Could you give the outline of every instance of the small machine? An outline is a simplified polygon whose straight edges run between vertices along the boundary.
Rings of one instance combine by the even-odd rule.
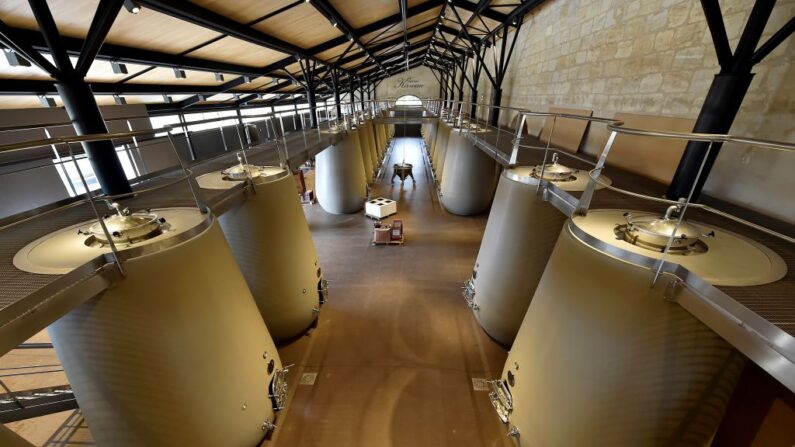
[[[413,183],[416,183],[412,170],[414,165],[407,163],[397,163],[393,165],[393,175],[391,181],[394,181],[395,177],[399,178],[402,185],[407,178],[411,177]]]

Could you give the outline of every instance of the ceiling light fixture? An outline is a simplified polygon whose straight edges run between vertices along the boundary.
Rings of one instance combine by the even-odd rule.
[[[217,72],[215,73],[214,74],[215,80],[220,82],[224,81],[224,75],[221,73]]]
[[[111,61],[110,63],[112,70],[113,73],[118,74],[128,74],[128,70],[126,64],[121,63],[116,61]]]
[[[124,0],[124,6],[130,14],[137,14],[141,11],[141,7],[139,3],[137,1],[133,0]]]
[[[332,20],[331,22],[332,26],[336,28],[338,25],[338,23],[337,22]]]
[[[38,97],[42,106],[47,108],[56,107],[56,103],[54,99],[46,96],[42,94],[39,94]]]
[[[10,66],[15,66],[28,67],[32,65],[28,60],[21,56],[19,54],[8,48],[7,47],[4,51],[5,56]]]
[[[186,74],[185,70],[179,68],[175,68],[173,69],[175,77],[178,79],[186,79]]]
[[[126,99],[116,94],[113,95],[114,103],[117,105],[123,105],[127,104]]]
[[[165,94],[162,95],[163,102],[168,103],[172,103],[173,101],[173,100],[169,95]]]

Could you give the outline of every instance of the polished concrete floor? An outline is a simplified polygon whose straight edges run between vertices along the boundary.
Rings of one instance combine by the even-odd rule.
[[[499,377],[507,351],[487,337],[476,323],[461,294],[462,283],[470,275],[485,226],[487,216],[457,217],[442,210],[423,160],[420,138],[395,138],[384,174],[373,183],[371,197],[389,197],[398,201],[398,218],[404,221],[406,240],[403,246],[372,246],[372,221],[361,214],[329,215],[317,204],[304,207],[325,276],[330,281],[331,297],[322,309],[316,329],[279,348],[284,364],[293,364],[289,377],[290,391],[287,408],[279,414],[276,432],[262,445],[284,447],[317,446],[341,447],[512,446],[491,405],[481,380]],[[67,412],[12,424],[13,428],[38,445],[55,446],[93,445],[89,432],[78,412]],[[392,163],[403,161],[413,164],[416,183],[390,183]]]
[[[401,246],[372,246],[372,221],[362,215],[330,215],[317,205],[307,208],[308,219],[325,276],[330,280],[331,296],[321,312],[317,329],[280,350],[284,363],[297,365],[290,372],[293,393],[272,440],[264,445],[286,446],[493,446],[510,445],[488,399],[488,391],[475,391],[473,380],[499,377],[507,352],[487,337],[476,323],[461,294],[462,283],[470,275],[485,226],[486,216],[464,218],[452,215],[442,209],[424,165],[420,138],[395,138],[384,174],[373,183],[371,197],[386,197],[398,200],[398,218],[404,222],[406,243]],[[403,160],[414,165],[415,182],[390,183],[392,164]],[[314,385],[301,385],[302,377],[309,381],[316,374]]]

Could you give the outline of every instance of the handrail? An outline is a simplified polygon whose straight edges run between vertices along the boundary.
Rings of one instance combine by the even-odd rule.
[[[651,130],[623,127],[624,122],[618,121],[616,123],[608,124],[608,129],[619,133],[640,136],[657,137],[661,138],[682,139],[692,141],[718,143],[732,142],[745,144],[777,150],[787,151],[791,151],[795,150],[795,143],[782,142],[746,137],[742,137],[725,134],[717,134],[665,131]]]
[[[669,205],[677,205],[682,207],[679,220],[680,222],[689,207],[713,214],[740,224],[790,243],[795,243],[795,238],[706,205],[692,202],[692,193],[687,197],[680,200],[674,200],[637,193],[602,182],[599,178],[617,134],[623,134],[654,138],[666,138],[710,143],[708,150],[712,149],[714,144],[723,143],[737,143],[786,152],[795,151],[795,143],[719,134],[649,130],[626,127],[624,121],[618,119],[553,112],[541,112],[506,106],[497,106],[483,105],[489,108],[496,108],[502,110],[511,110],[517,112],[520,116],[512,143],[512,151],[508,164],[515,164],[520,148],[544,150],[544,165],[550,150],[560,152],[551,143],[555,122],[558,118],[580,120],[604,124],[611,133],[604,147],[595,162],[582,159],[564,151],[560,153],[580,160],[595,167],[589,172],[590,182],[579,198],[576,213],[586,214],[597,185],[627,196]],[[520,144],[527,116],[552,117],[553,121],[546,147],[538,147]],[[451,105],[450,109],[439,108],[439,115],[455,116],[455,108],[457,104],[459,124],[463,117],[464,106],[473,104],[460,101],[446,101]],[[664,263],[661,261],[658,275]],[[509,132],[508,130],[496,128],[500,131]],[[495,128],[487,123],[486,127]]]
[[[187,121],[184,123],[174,123],[169,126],[174,128],[183,127],[217,121],[233,120],[261,117],[273,117],[279,114],[286,114],[293,115],[297,109],[301,115],[311,109],[307,103],[302,103],[287,110],[275,111],[265,114],[248,115],[244,114],[231,116],[222,117],[196,121]],[[24,130],[43,129],[51,127],[56,127],[69,126],[73,125],[73,121],[59,121],[57,122],[45,123],[30,125],[17,125],[4,127],[0,127],[0,133],[13,131]],[[150,115],[137,115],[104,119],[106,123],[121,121],[126,121],[140,119],[149,119],[157,115]],[[336,104],[320,104],[316,106],[316,110],[336,107]],[[358,101],[354,102],[341,102],[339,106],[361,105]],[[277,105],[263,105],[260,107],[268,107],[272,109],[275,107],[291,107],[287,104],[281,104]],[[385,102],[385,100],[365,100],[365,104],[381,103]],[[257,107],[249,107],[240,110],[253,109]],[[191,113],[182,112],[183,116]],[[230,111],[228,110],[219,110],[218,112]],[[204,113],[200,111],[194,113]],[[238,109],[229,109],[233,111]]]
[[[101,141],[161,133],[165,128],[168,132],[174,127],[165,125],[163,128],[132,131],[97,134],[82,135],[59,137],[37,140],[0,145],[0,153],[17,151],[56,144],[65,144],[83,142]]]

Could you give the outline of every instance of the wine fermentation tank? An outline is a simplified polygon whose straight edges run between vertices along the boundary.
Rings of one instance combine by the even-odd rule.
[[[373,135],[375,143],[376,156],[375,160],[378,165],[381,159],[382,149],[385,145],[381,132],[382,125],[375,117],[372,121],[372,125]]]
[[[674,210],[669,209],[665,217],[617,210],[594,210],[566,221],[508,357],[501,379],[492,383],[492,404],[521,445],[587,445],[595,442],[606,445],[709,445],[746,359],[676,301],[699,299],[695,288],[674,275],[694,275],[709,284],[737,286],[762,284],[779,280],[786,272],[786,264],[774,252],[744,237],[722,229],[685,221],[677,228]],[[654,283],[655,268],[670,235],[677,235],[666,258],[668,267]]]
[[[424,142],[427,155],[430,157],[433,151],[433,144],[435,140],[436,133],[438,126],[438,120],[431,120],[422,125],[422,134]]]
[[[538,189],[542,179],[565,191],[582,192],[590,181],[589,172],[570,168],[558,163],[557,154],[553,154],[551,164],[534,166],[524,166],[507,169],[501,175],[471,278],[464,285],[464,296],[482,328],[493,338],[504,345],[511,346],[566,218],[564,214],[548,203],[540,196],[544,191]],[[604,175],[600,177],[600,183],[610,183]]]
[[[316,181],[315,190],[318,201],[324,210],[333,214],[345,214],[357,212],[362,208],[366,198],[366,187],[367,181],[359,141],[358,129],[354,130],[348,130],[341,140],[331,145],[316,155]]]
[[[319,266],[315,249],[291,173],[280,167],[247,165],[242,163],[222,171],[211,172],[198,177],[197,182],[200,187],[208,189],[228,189],[250,178],[254,189],[245,198],[243,203],[230,209],[221,215],[219,219],[222,228],[245,277],[262,316],[273,338],[278,341],[287,340],[301,334],[315,321],[320,305],[325,299],[327,288]]]
[[[445,159],[445,154],[452,127],[447,123],[443,121],[439,121],[437,125],[437,130],[435,136],[431,154],[431,160],[432,168],[438,181],[441,181]]]
[[[282,407],[286,393],[284,373],[275,347],[216,219],[193,208],[168,208],[136,213],[117,210],[118,214],[106,217],[107,234],[98,223],[77,224],[43,237],[23,248],[15,257],[16,267],[36,273],[65,273],[109,252],[108,236],[117,244],[126,276],[106,290],[84,302],[49,327],[51,339],[82,412],[98,445],[117,446],[164,445],[208,445],[249,446],[259,444],[265,430],[273,429],[274,407]]]
[[[369,118],[365,118],[363,126],[365,132],[361,138],[366,140],[367,153],[364,157],[365,163],[369,163],[369,169],[366,169],[368,183],[372,181],[379,165],[379,161],[377,151],[377,147],[374,134],[375,130],[373,120]]]
[[[366,181],[368,184],[373,180],[374,169],[370,144],[368,134],[368,129],[366,123],[363,122],[357,126],[356,130],[357,130],[356,134],[358,139],[358,147],[360,147],[363,166]]]
[[[446,144],[446,148],[443,152],[444,162],[438,166],[436,174],[440,179],[441,203],[447,211],[454,214],[466,216],[478,214],[487,210],[492,201],[496,184],[497,170],[497,165],[494,159],[479,148],[467,137],[466,133],[482,133],[486,130],[476,127],[462,131],[459,127],[448,130],[448,138]]]

